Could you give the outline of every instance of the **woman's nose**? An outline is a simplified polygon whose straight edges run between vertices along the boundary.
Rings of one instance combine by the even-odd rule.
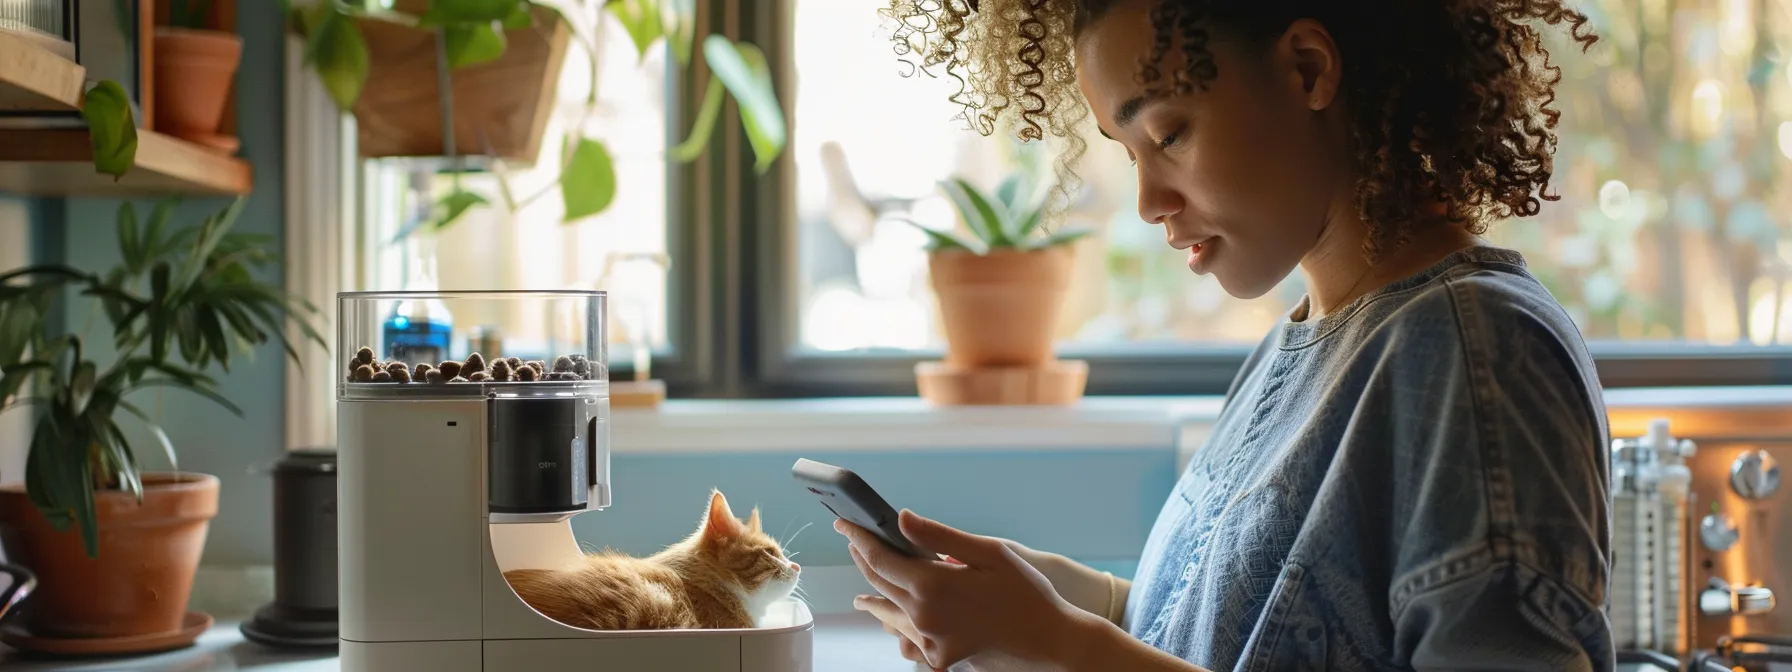
[[[1144,222],[1151,224],[1163,224],[1171,217],[1181,212],[1184,206],[1184,201],[1174,190],[1155,185],[1141,178],[1139,196],[1139,213]]]

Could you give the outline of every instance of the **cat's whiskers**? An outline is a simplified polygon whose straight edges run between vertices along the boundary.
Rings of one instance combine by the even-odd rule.
[[[796,533],[792,534],[790,538],[779,545],[782,547],[789,547],[801,533],[814,523],[811,521],[798,529]]]

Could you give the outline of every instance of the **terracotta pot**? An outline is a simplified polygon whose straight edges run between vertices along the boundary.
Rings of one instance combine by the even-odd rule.
[[[938,299],[948,344],[947,362],[962,367],[1036,366],[1053,359],[1054,328],[1066,297],[1072,268],[1073,254],[1070,246],[1058,246],[1041,250],[1024,251],[999,249],[982,256],[966,251],[948,251],[931,254],[929,262],[930,281]]]
[[[219,480],[211,475],[144,473],[141,505],[126,491],[103,491],[95,494],[98,529],[97,557],[88,558],[78,528],[56,531],[18,485],[0,488],[0,539],[11,562],[25,566],[37,575],[39,584],[20,614],[34,635],[56,637],[120,637],[171,632],[180,630],[210,522],[218,510]]]
[[[157,130],[184,138],[202,138],[218,134],[228,98],[241,59],[242,39],[234,34],[216,31],[160,27],[155,30],[154,51],[154,111]]]

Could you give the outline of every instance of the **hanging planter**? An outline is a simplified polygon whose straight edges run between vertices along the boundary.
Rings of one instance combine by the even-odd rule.
[[[528,165],[536,160],[554,106],[571,32],[552,10],[532,5],[533,22],[502,30],[502,38],[490,42],[502,50],[495,59],[457,68],[456,60],[480,59],[481,54],[449,51],[454,146],[464,151]],[[450,155],[443,132],[444,120],[435,31],[386,20],[363,18],[356,19],[368,47],[367,80],[352,108],[357,124],[359,153],[363,158],[438,157]]]
[[[327,2],[293,10],[291,24],[306,39],[305,60],[341,109],[356,114],[362,156],[449,158],[456,176],[468,168],[467,157],[486,159],[502,183],[505,163],[532,164],[536,160],[556,96],[567,47],[576,44],[593,64],[593,84],[583,109],[587,118],[597,106],[596,74],[604,21],[618,21],[643,59],[650,48],[667,48],[680,68],[702,60],[710,75],[688,138],[665,152],[668,158],[685,163],[698,158],[708,143],[726,96],[733,96],[759,174],[769,170],[787,142],[786,126],[765,55],[753,45],[713,34],[697,39],[695,3],[688,0],[559,0],[551,5],[537,0],[399,0],[392,10],[367,10],[349,3]],[[601,139],[582,134],[585,118],[574,120],[557,186],[564,204],[564,222],[571,223],[602,213],[612,205],[619,186],[612,155]],[[399,239],[419,229],[441,230],[472,208],[491,205],[484,196],[459,188],[438,199],[433,216],[405,225]],[[535,197],[517,199],[505,184],[502,204],[513,213]]]

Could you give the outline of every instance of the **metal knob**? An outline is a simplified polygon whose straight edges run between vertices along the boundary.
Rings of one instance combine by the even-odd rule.
[[[1700,524],[1699,533],[1701,541],[1708,550],[1715,552],[1723,552],[1731,548],[1739,541],[1740,532],[1736,522],[1724,513],[1714,512],[1703,517]]]
[[[1732,463],[1730,481],[1733,490],[1740,496],[1746,499],[1756,500],[1767,498],[1776,492],[1780,482],[1780,475],[1777,462],[1770,454],[1763,450],[1756,449],[1744,451]]]
[[[1737,615],[1757,615],[1766,613],[1772,610],[1776,603],[1772,590],[1758,585],[1733,586],[1720,578],[1712,577],[1708,588],[1699,594],[1699,608],[1703,613],[1714,616]]]

